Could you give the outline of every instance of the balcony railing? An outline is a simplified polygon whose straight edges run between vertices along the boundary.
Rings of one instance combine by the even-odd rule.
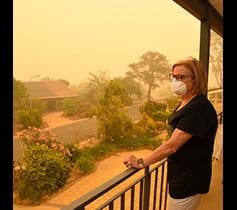
[[[61,210],[90,210],[94,209],[99,210],[105,209],[114,210],[112,209],[121,210],[127,209],[132,210],[143,210],[154,209],[165,210],[167,202],[167,159],[165,159],[149,167],[149,166],[144,169],[138,169],[130,168],[106,182],[92,191],[84,195],[78,199],[68,205],[64,206]]]
[[[133,210],[149,210],[151,209],[166,210],[167,204],[167,189],[168,185],[167,178],[167,158],[155,164],[149,166],[142,170],[138,169],[130,168],[121,173],[98,187],[92,191],[84,195],[78,199],[60,209],[63,210],[100,210],[104,209],[113,210],[122,210],[126,209]],[[223,113],[222,111],[217,114],[219,123],[222,123],[222,117]]]

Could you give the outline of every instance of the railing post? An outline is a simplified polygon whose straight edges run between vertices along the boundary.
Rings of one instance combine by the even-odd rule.
[[[150,192],[150,186],[151,176],[149,172],[149,166],[145,168],[145,175],[144,186],[143,201],[143,210],[148,210],[149,208]]]

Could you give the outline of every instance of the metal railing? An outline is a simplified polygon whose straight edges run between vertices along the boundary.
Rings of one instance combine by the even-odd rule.
[[[127,209],[132,210],[144,210],[153,209],[166,210],[167,196],[167,159],[165,159],[149,167],[149,166],[144,169],[138,169],[130,168],[126,170],[120,174],[109,180],[95,189],[89,192],[73,202],[60,209],[62,210],[100,210],[105,209],[114,210],[112,209],[121,210]]]

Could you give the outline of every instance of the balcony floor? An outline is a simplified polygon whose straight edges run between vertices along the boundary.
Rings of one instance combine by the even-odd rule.
[[[212,163],[213,167],[212,174],[212,178],[211,183],[210,190],[207,194],[203,195],[202,194],[202,198],[200,206],[198,209],[199,210],[223,210],[223,183],[222,185],[223,177],[223,161],[219,160],[214,160]]]

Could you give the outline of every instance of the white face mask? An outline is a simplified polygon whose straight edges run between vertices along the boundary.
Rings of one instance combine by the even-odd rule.
[[[187,92],[187,88],[184,82],[176,80],[177,79],[173,79],[171,83],[171,88],[174,93],[178,95],[185,95]]]

